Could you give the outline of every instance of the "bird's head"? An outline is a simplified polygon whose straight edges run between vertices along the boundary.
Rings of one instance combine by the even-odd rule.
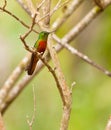
[[[50,32],[43,31],[41,33],[40,31],[39,38],[42,39],[47,40],[49,33]]]

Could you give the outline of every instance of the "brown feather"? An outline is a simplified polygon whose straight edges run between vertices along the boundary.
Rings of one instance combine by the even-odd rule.
[[[30,64],[29,65],[27,69],[28,75],[32,75],[36,67],[37,61],[39,60],[36,54],[34,53],[32,53],[31,58]]]

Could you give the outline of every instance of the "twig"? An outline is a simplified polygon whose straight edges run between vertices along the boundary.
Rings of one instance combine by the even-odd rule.
[[[33,17],[31,26],[30,27],[28,32],[24,34],[25,35],[21,37],[24,39],[32,32],[33,28],[36,23],[35,21],[36,19],[37,14],[35,13],[34,17]]]
[[[32,127],[35,120],[36,114],[36,99],[35,92],[35,88],[33,86],[33,114],[31,120],[30,120],[28,115],[27,117],[27,122],[29,126],[29,129],[32,130]]]
[[[64,3],[60,4],[61,2],[61,0],[59,0],[55,7],[53,9],[50,13],[50,15],[51,17],[54,13],[56,11],[60,8],[61,8],[66,5],[66,4],[70,2],[70,0],[66,0]]]
[[[4,0],[4,4],[2,8],[3,8],[3,11],[7,5],[7,1],[5,0]]]
[[[77,56],[92,66],[96,68],[101,71],[108,76],[111,77],[111,72],[110,72],[104,68],[93,61],[86,55],[84,55],[84,54],[80,52],[76,49],[70,45],[68,43],[64,42],[65,41],[60,39],[55,35],[53,35],[53,37],[55,40],[57,42],[65,48],[71,53]]]
[[[41,0],[40,4],[38,5],[37,6],[37,11],[39,11],[39,10],[45,2],[47,0]]]
[[[28,33],[27,31],[23,36],[20,36],[20,38],[22,41],[26,49],[27,50],[32,53],[34,50],[27,45],[25,41],[25,38],[32,32],[33,28],[36,23],[35,21],[36,19],[37,14],[35,12],[35,14],[32,20],[32,23],[29,30],[28,29]]]
[[[32,53],[34,52],[34,48],[29,47],[25,41],[25,40],[21,35],[20,38],[22,42],[23,43],[26,50]]]
[[[70,91],[72,92],[74,87],[75,87],[76,83],[74,80],[71,85]]]

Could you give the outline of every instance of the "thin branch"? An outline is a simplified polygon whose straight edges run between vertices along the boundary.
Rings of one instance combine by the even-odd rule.
[[[3,8],[3,11],[7,5],[7,1],[5,0],[4,0],[4,4],[2,8]]]
[[[30,27],[28,32],[24,34],[25,35],[21,37],[24,39],[32,32],[33,28],[36,23],[35,21],[36,19],[37,14],[35,13],[34,17],[33,17],[31,26]]]
[[[60,4],[61,2],[61,0],[59,0],[55,7],[53,9],[50,13],[50,15],[51,17],[54,13],[56,11],[60,8],[64,7],[66,4],[70,2],[70,0],[66,0],[64,3]]]
[[[31,48],[26,44],[25,39],[32,31],[34,26],[36,23],[36,17],[37,15],[36,12],[32,20],[32,23],[29,30],[28,29],[28,33],[27,31],[23,36],[20,36],[20,38],[24,45],[26,50],[30,51],[29,52],[33,53],[34,49]]]
[[[65,40],[62,40],[55,35],[53,35],[53,37],[55,40],[57,42],[65,48],[71,53],[77,56],[83,60],[87,63],[99,70],[101,71],[108,76],[111,77],[111,72],[110,72],[104,68],[100,65],[99,65],[93,61],[86,55],[84,55],[84,54],[80,52],[76,49],[67,43],[63,41]]]
[[[36,114],[36,99],[35,92],[35,88],[33,86],[33,114],[31,120],[30,120],[28,115],[27,117],[27,122],[29,126],[29,129],[32,130],[32,127],[35,120]]]
[[[32,53],[34,52],[34,48],[29,47],[25,41],[25,40],[21,35],[20,38],[25,47],[26,50]]]
[[[41,0],[40,4],[38,5],[37,6],[37,11],[39,11],[39,10],[45,2],[47,0]]]

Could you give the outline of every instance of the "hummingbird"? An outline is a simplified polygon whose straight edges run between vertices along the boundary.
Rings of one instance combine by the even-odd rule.
[[[37,52],[41,53],[41,55],[43,55],[46,49],[47,45],[47,41],[49,33],[50,32],[43,31],[41,32],[40,32],[37,40],[34,45],[34,49],[35,48]],[[39,59],[36,53],[32,53],[31,56],[30,62],[28,66],[27,71],[28,75],[32,75],[36,67],[36,65]]]

